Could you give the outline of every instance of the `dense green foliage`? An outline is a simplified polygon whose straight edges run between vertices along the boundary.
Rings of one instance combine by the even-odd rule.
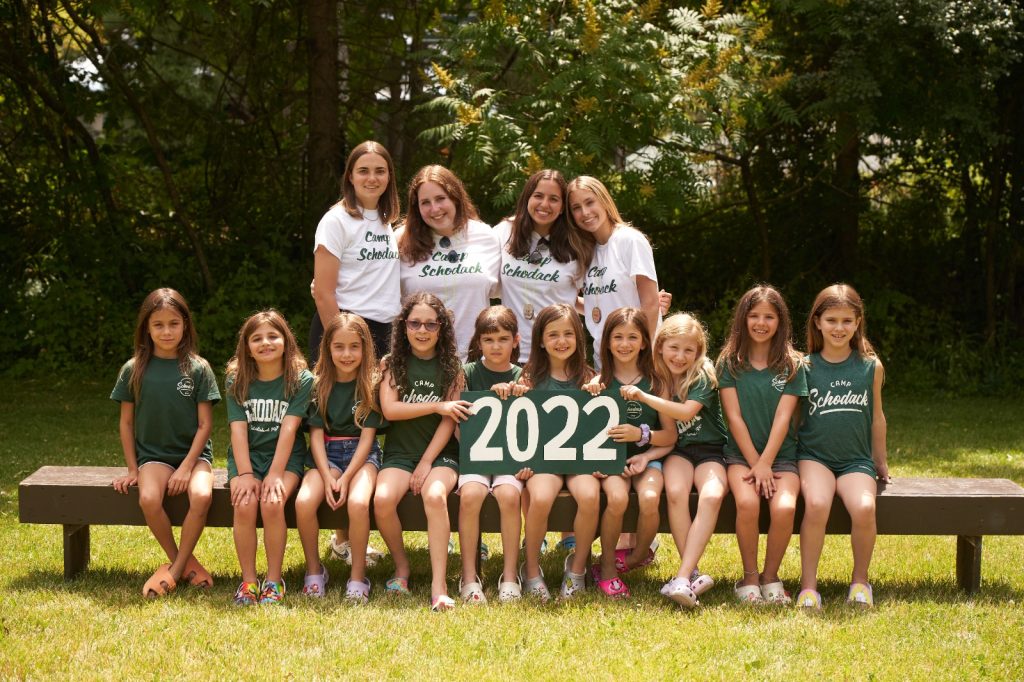
[[[375,3],[373,12],[355,1],[209,3],[192,0],[129,3],[14,0],[0,8],[0,244],[6,257],[0,281],[6,335],[0,342],[0,371],[22,373],[49,367],[108,368],[125,359],[137,302],[156,285],[184,291],[197,313],[204,351],[217,365],[227,359],[242,316],[262,305],[280,306],[302,337],[313,309],[308,294],[312,234],[321,211],[336,195],[335,176],[348,148],[372,136],[393,151],[402,183],[423,163],[446,162],[462,176],[488,221],[507,214],[528,171],[544,166],[600,176],[611,187],[625,216],[652,236],[662,285],[674,293],[677,305],[700,313],[720,340],[733,301],[752,282],[770,280],[788,295],[799,329],[813,293],[839,278],[855,283],[869,304],[869,328],[898,386],[977,390],[1018,388],[1024,381],[1024,60],[1024,13],[1006,0],[772,0],[763,2],[551,1]],[[323,13],[337,19],[336,32],[321,33]],[[334,90],[312,86],[325,77]]]

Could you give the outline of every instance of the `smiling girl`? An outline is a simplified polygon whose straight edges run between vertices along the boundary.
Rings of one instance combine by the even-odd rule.
[[[494,231],[486,224],[477,219],[478,214],[461,181],[447,168],[437,165],[422,167],[410,184],[408,196],[409,208],[405,223],[396,233],[401,262],[401,287],[403,296],[424,292],[436,295],[454,316],[456,349],[461,360],[466,359],[476,317],[499,294],[500,244]]]

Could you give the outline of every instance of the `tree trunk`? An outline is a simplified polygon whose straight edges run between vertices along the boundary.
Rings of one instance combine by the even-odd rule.
[[[307,0],[306,10],[309,30],[308,48],[309,52],[309,130],[307,156],[308,202],[306,207],[307,225],[313,226],[326,209],[338,199],[342,159],[342,139],[339,116],[338,0]],[[312,229],[304,231],[312,244]]]
[[[837,118],[837,135],[838,149],[836,154],[833,184],[836,199],[833,203],[834,211],[831,221],[836,232],[837,258],[834,271],[838,279],[847,280],[854,278],[858,270],[859,211],[860,207],[859,184],[859,133],[856,120],[851,114],[843,113]]]

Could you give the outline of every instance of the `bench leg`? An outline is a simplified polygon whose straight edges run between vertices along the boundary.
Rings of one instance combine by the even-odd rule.
[[[64,550],[64,579],[69,580],[73,578],[79,573],[87,568],[90,557],[90,525],[73,525],[67,524],[63,526]]]
[[[957,548],[956,569],[958,586],[969,594],[974,594],[980,589],[981,577],[982,536],[957,536]]]

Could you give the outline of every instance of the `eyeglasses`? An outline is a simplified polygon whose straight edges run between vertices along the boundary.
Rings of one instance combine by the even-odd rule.
[[[432,333],[438,331],[440,323],[436,321],[425,322],[418,320],[406,319],[406,328],[412,331],[417,331],[422,327],[428,332]]]
[[[452,263],[454,263],[458,261],[460,257],[459,253],[454,248],[445,255],[445,259]],[[448,236],[444,236],[440,239],[439,244],[442,249],[448,249],[453,245],[451,240]]]
[[[546,237],[542,237],[538,242],[533,251],[528,255],[526,260],[530,264],[535,265],[541,263],[544,257],[541,251],[549,251],[549,241]]]

